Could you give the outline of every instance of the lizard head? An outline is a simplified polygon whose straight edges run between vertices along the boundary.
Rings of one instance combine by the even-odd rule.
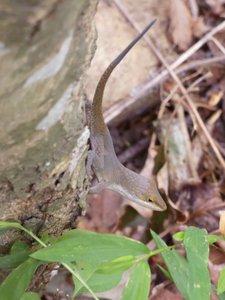
[[[143,200],[142,201],[146,203],[146,206],[153,209],[153,210],[164,211],[167,207],[164,201],[158,191],[157,192],[157,197],[155,197],[155,196],[151,194],[147,195],[147,197]]]
[[[131,198],[130,199],[144,207],[149,208],[153,210],[159,211],[163,211],[166,210],[167,206],[159,192],[155,180],[152,178],[149,180],[144,177],[140,175],[139,175],[138,179],[141,178],[141,181],[139,181],[138,185],[133,184],[133,194]]]
[[[167,208],[166,204],[161,196],[157,187],[155,179],[152,177],[149,179],[128,169],[121,165],[120,170],[123,174],[123,176],[118,176],[119,180],[119,184],[115,185],[112,189],[118,192],[130,200],[144,207],[149,208],[153,210],[159,211],[163,211]]]

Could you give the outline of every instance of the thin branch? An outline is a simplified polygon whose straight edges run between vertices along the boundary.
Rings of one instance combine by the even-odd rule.
[[[193,158],[192,150],[190,138],[185,120],[184,109],[182,105],[178,104],[177,107],[177,114],[180,125],[181,130],[184,136],[184,142],[186,147],[188,160],[189,162],[189,166],[192,176],[193,174],[194,179],[198,179],[199,183],[200,181],[196,168],[198,167],[196,166],[194,161]],[[176,98],[176,95],[175,96]]]
[[[144,39],[148,45],[155,54],[163,64],[166,67],[167,71],[171,76],[177,83],[187,102],[191,110],[197,121],[199,126],[203,132],[207,140],[211,146],[218,160],[225,170],[225,162],[213,139],[212,138],[200,116],[191,98],[183,85],[178,77],[173,70],[175,68],[174,63],[171,66],[167,64],[163,56],[156,47],[152,41],[148,36],[144,36]],[[203,37],[195,44],[187,50],[184,54],[192,55],[195,52],[206,42],[217,32],[225,28],[225,21],[222,22]],[[132,19],[125,9],[118,0],[113,0],[116,5],[119,9],[123,15],[138,32],[141,32],[141,30],[137,23]],[[181,61],[182,54],[180,57],[180,61]],[[179,58],[178,60],[175,62],[179,61]]]
[[[180,73],[189,71],[189,70],[198,68],[200,67],[209,65],[216,64],[220,62],[225,62],[225,55],[220,55],[222,56],[218,56],[205,59],[199,60],[195,60],[185,64],[184,65],[180,67],[175,70],[176,74],[180,74]]]
[[[153,89],[157,86],[162,82],[168,78],[169,74],[166,69],[167,74],[165,76],[161,76],[161,72],[158,76],[157,74],[158,81],[153,80],[154,82],[150,88],[145,88],[149,86],[149,82],[138,87],[135,89],[138,91],[134,96],[130,96],[116,103],[104,112],[104,118],[107,124],[111,123],[116,121],[117,122],[125,117],[125,112],[129,111],[130,112],[138,109],[142,107],[151,105],[152,107],[157,104],[158,98],[157,101],[153,95],[155,93]],[[193,69],[212,64],[216,64],[216,63],[225,61],[225,55],[221,56],[209,58],[206,59],[193,61],[182,66],[175,70],[177,74]],[[151,104],[148,100],[141,101],[144,99],[148,99],[151,98]]]
[[[216,38],[215,37],[211,37],[211,39],[210,40],[214,42],[214,43],[223,54],[225,55],[225,49],[221,42]]]

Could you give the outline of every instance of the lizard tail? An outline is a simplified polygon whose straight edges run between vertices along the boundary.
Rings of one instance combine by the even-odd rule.
[[[97,130],[101,132],[103,130],[104,132],[106,127],[105,125],[103,117],[102,108],[102,100],[104,92],[105,86],[110,75],[116,66],[117,66],[130,50],[143,36],[154,24],[156,21],[156,19],[154,19],[126,48],[112,61],[103,74],[100,79],[97,85],[94,96],[93,100],[92,109],[92,115],[94,123],[93,125],[94,125]]]

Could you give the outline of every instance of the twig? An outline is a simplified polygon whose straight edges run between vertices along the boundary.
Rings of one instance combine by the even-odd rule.
[[[130,147],[119,155],[118,157],[120,162],[123,164],[127,162],[129,160],[131,160],[146,148],[149,144],[149,137],[144,137],[144,138],[137,142],[137,143]]]
[[[178,85],[176,85],[170,92],[170,94],[164,99],[163,100],[160,108],[158,114],[158,119],[161,119],[164,113],[166,107],[168,103],[173,97],[177,91],[178,87]],[[193,91],[193,88],[199,84],[199,83],[207,78],[210,78],[210,74],[209,72],[200,77],[196,80],[189,86],[187,90],[188,92]],[[196,103],[196,102],[194,103],[198,106],[196,107],[202,107],[206,108],[210,110],[214,110],[214,108],[210,107],[208,104],[204,103]],[[195,121],[193,117],[192,120],[194,124],[195,122]],[[183,82],[188,79],[185,78],[184,78]],[[185,106],[185,103],[183,103],[183,106]],[[190,77],[188,77],[188,78],[189,81]],[[183,97],[180,100],[180,102],[183,98]]]
[[[222,203],[218,203],[206,206],[200,207],[198,210],[194,211],[190,216],[189,215],[188,222],[192,219],[199,216],[200,215],[207,213],[208,211],[212,211],[212,210],[225,207],[225,203],[221,202]]]
[[[138,91],[134,96],[130,96],[116,103],[104,112],[104,118],[107,124],[116,123],[122,120],[127,116],[127,111],[130,114],[140,108],[145,108],[151,106],[151,107],[155,106],[158,102],[158,97],[154,97],[155,92],[153,89],[159,84],[163,81],[167,79],[169,75],[166,69],[167,74],[164,76],[160,76],[161,73],[157,76],[158,80],[156,82],[154,78],[154,83],[150,88],[146,88],[146,86],[149,86],[149,82],[146,84],[136,88]],[[175,70],[177,74],[193,69],[198,68],[202,66],[213,64],[224,61],[225,63],[225,54],[224,56],[220,56],[206,59],[193,61],[182,66]],[[149,104],[149,97],[152,100]]]
[[[179,74],[183,72],[190,71],[188,70],[199,68],[199,67],[214,64],[224,61],[225,63],[225,55],[220,55],[222,56],[218,56],[210,58],[199,60],[195,60],[183,65],[175,70],[173,70],[177,73],[175,74]]]
[[[199,11],[198,4],[197,5],[196,0],[189,0],[189,4],[192,15],[194,19],[197,19],[199,15]]]
[[[215,37],[211,37],[211,39],[209,40],[213,41],[220,51],[224,54],[225,54],[225,49],[221,42],[216,38]]]
[[[158,114],[158,118],[159,120],[162,119],[162,118],[164,114],[164,112],[168,103],[173,97],[177,91],[178,90],[178,86],[176,85],[170,92],[168,96],[163,100],[160,108]]]
[[[190,91],[200,83],[201,81],[211,78],[211,76],[212,76],[210,72],[207,72],[207,73],[203,75],[196,80],[188,87],[188,91]]]
[[[188,160],[189,162],[189,166],[191,173],[196,181],[198,178],[198,182],[200,182],[200,180],[196,169],[197,165],[195,165],[195,163],[193,159],[192,149],[191,145],[190,138],[185,120],[185,118],[183,106],[182,106],[178,104],[177,107],[177,112],[178,118],[180,125],[181,130],[184,136],[184,142],[186,147]]]
[[[151,49],[164,65],[167,69],[168,72],[177,83],[186,100],[196,119],[198,124],[212,148],[218,160],[225,170],[225,162],[213,139],[212,138],[200,116],[191,98],[182,84],[180,80],[173,70],[174,68],[174,64],[168,65],[163,56],[156,47],[150,38],[144,35],[144,39]],[[196,51],[217,32],[225,28],[225,21],[222,22],[208,33],[195,44],[191,47],[184,53],[191,55]],[[118,0],[113,0],[116,5],[119,9],[123,15],[138,32],[141,32],[141,30],[134,20],[130,16],[125,9]]]
[[[217,26],[204,36],[184,53],[180,55],[176,61],[169,66],[173,70],[180,66],[183,63],[189,58],[197,51],[215,34],[220,31],[225,29],[225,21],[223,21]],[[143,97],[147,94],[148,94],[151,89],[152,88],[158,84],[163,80],[169,75],[169,71],[164,69],[161,73],[143,87],[139,94],[139,97]],[[118,4],[118,0],[113,0],[116,5],[121,11],[123,14],[123,9],[122,9],[120,4]],[[130,18],[128,15],[127,19],[130,20]]]

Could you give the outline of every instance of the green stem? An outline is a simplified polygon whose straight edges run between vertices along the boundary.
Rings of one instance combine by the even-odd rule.
[[[23,230],[24,231],[28,234],[42,246],[45,248],[48,246],[40,239],[30,231],[23,227],[22,226]]]
[[[73,275],[78,279],[81,283],[89,292],[91,294],[95,300],[99,300],[99,299],[90,288],[77,272],[67,264],[66,263],[62,263],[63,266]]]

